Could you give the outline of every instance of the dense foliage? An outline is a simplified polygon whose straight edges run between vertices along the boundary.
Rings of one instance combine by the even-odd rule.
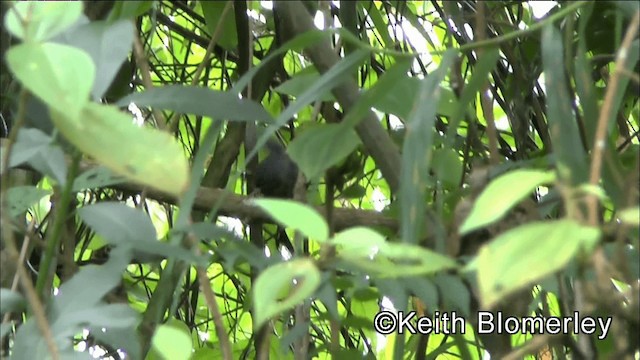
[[[637,2],[407,1],[151,1],[3,2],[0,83],[2,134],[1,356],[13,359],[122,358],[136,359],[480,358],[638,358],[640,349],[639,157],[640,11]],[[265,162],[266,145],[289,163]]]

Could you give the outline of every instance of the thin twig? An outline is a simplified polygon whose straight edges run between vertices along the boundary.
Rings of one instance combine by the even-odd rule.
[[[232,355],[230,343],[225,328],[220,310],[218,306],[215,294],[211,288],[211,285],[205,268],[201,266],[197,266],[196,269],[200,286],[210,311],[212,314],[216,332],[221,349],[223,359],[228,360],[232,360]],[[191,234],[188,238],[191,243],[195,253],[199,256],[200,252],[195,239]]]
[[[215,46],[222,33],[223,25],[226,19],[228,12],[232,9],[233,1],[228,1],[220,17],[217,25],[212,35],[208,45],[203,59],[198,66],[193,76],[191,83],[192,86],[196,85],[200,82],[200,77],[205,67],[209,64],[209,60]],[[171,133],[177,130],[179,115],[178,113],[174,113],[168,122],[168,128]],[[248,63],[251,64],[251,59]]]
[[[637,33],[640,22],[640,11],[637,11],[630,24],[624,38],[616,57],[615,70],[608,85],[603,104],[599,116],[595,136],[594,143],[593,155],[591,164],[590,177],[589,181],[591,185],[597,186],[600,179],[603,155],[605,150],[606,139],[609,117],[614,100],[616,89],[620,80],[621,70],[625,67],[631,45]],[[587,197],[588,216],[589,224],[596,227],[598,223],[598,203],[596,195],[591,195]]]
[[[35,217],[30,223],[24,237],[23,242],[19,256],[17,260],[16,264],[24,264],[24,262],[29,245],[30,236],[31,232],[35,225]],[[17,291],[19,283],[19,276],[17,270],[14,275],[11,287],[11,291]],[[10,319],[11,312],[7,312],[3,318],[2,323],[7,323]]]
[[[585,1],[577,1],[571,4],[545,19],[532,25],[525,29],[512,32],[505,35],[481,41],[465,44],[457,49],[462,52],[474,49],[496,46],[504,42],[512,40],[535,32],[543,28],[549,24],[562,19],[567,15],[577,10],[590,2]],[[431,56],[444,54],[447,49],[431,52]]]
[[[28,92],[23,88],[20,93],[18,103],[18,107],[15,124],[10,131],[8,145],[3,155],[2,172],[0,184],[0,205],[3,209],[0,212],[0,219],[2,234],[9,260],[15,262],[17,275],[20,281],[26,298],[29,304],[37,325],[41,332],[45,342],[49,350],[51,358],[55,360],[60,358],[51,330],[47,321],[45,310],[37,294],[29,276],[22,262],[17,262],[20,257],[18,253],[13,232],[9,223],[7,215],[10,212],[6,209],[7,203],[5,195],[9,187],[9,174],[8,169],[12,146],[17,138],[17,133],[24,123],[26,112],[26,103],[28,96]]]
[[[136,62],[141,74],[143,87],[148,90],[154,87],[151,78],[150,72],[150,68],[144,53],[144,48],[140,39],[139,34],[134,35],[134,50],[133,52]],[[156,120],[157,127],[162,130],[167,130],[167,125],[164,116],[161,112],[156,110],[152,110],[153,115]]]

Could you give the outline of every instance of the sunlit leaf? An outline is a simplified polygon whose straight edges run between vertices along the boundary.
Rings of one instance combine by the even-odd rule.
[[[279,314],[283,311],[290,309],[310,297],[320,284],[321,277],[319,271],[310,259],[298,259],[291,261],[285,262],[269,267],[260,274],[256,280],[253,292],[253,298],[255,313],[255,323],[258,328],[271,318]],[[284,298],[279,298],[282,289],[290,289],[287,293]]]
[[[21,1],[13,3],[11,10],[7,12],[4,20],[4,24],[11,33],[22,40],[31,41],[44,41],[53,37],[65,30],[75,23],[82,13],[83,3],[74,1],[70,2],[42,1]],[[24,26],[21,20],[25,20]]]
[[[193,347],[190,331],[186,324],[174,319],[166,324],[162,324],[157,328],[151,341],[153,349],[156,353],[154,357],[158,359],[169,359],[186,360],[191,359]]]
[[[328,227],[323,217],[315,210],[307,205],[302,204],[298,202],[288,200],[272,199],[257,199],[253,202],[263,209],[278,222],[288,227],[298,230],[305,236],[318,241],[325,241],[328,237]]]
[[[493,180],[484,190],[475,202],[470,213],[461,226],[459,230],[461,234],[465,234],[482,227],[490,224],[502,218],[507,212],[533,192],[538,186],[549,183],[554,181],[555,176],[552,172],[526,169],[522,169],[512,171]]]
[[[41,99],[51,108],[63,113],[72,121],[79,122],[78,116],[89,99],[89,94],[95,78],[95,65],[87,53],[77,48],[53,43],[38,44],[34,43],[25,43],[10,48],[6,54],[6,58],[8,66],[23,85]]]
[[[132,121],[131,117],[111,106],[90,103],[82,110],[82,123],[74,121],[63,113],[52,112],[52,120],[69,141],[90,156],[116,173],[136,182],[173,194],[178,195],[184,191],[188,183],[188,165],[180,147],[171,135],[154,129],[136,126]]]
[[[600,237],[600,231],[596,228],[583,226],[572,220],[559,220],[526,224],[508,231],[481,248],[477,261],[478,270],[477,274],[481,298],[483,307],[489,308],[506,296],[543,278],[561,269],[581,251],[588,251],[596,244]]]

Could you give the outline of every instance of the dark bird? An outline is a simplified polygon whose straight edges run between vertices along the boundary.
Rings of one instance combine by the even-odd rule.
[[[269,156],[259,164],[256,171],[255,182],[256,186],[260,191],[263,196],[288,199],[293,197],[293,193],[297,178],[298,173],[298,169],[295,163],[289,157],[286,153],[284,147],[275,140],[269,140],[266,145],[269,152]]]
[[[255,177],[255,185],[264,197],[268,197],[288,199],[292,198],[298,174],[298,168],[294,162],[287,155],[283,146],[275,140],[270,140],[266,143],[269,154],[257,167]],[[285,231],[282,227],[278,226],[276,236],[276,243],[286,247],[293,255],[294,249]]]

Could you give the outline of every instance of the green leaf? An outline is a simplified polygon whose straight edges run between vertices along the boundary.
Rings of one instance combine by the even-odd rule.
[[[148,215],[139,209],[131,207],[119,202],[102,202],[84,206],[77,211],[79,217],[98,234],[108,241],[114,244],[119,244],[141,240],[156,240],[157,234],[152,222]]]
[[[21,128],[18,133],[17,137],[17,141],[13,144],[11,152],[11,157],[9,160],[9,167],[15,167],[28,161],[42,151],[48,148],[50,143],[52,142],[52,138],[41,131],[33,128]]]
[[[420,89],[412,104],[410,114],[406,123],[406,130],[402,153],[402,166],[399,199],[401,205],[400,212],[400,230],[402,242],[416,243],[425,223],[419,218],[424,218],[426,210],[425,193],[426,184],[429,177],[429,167],[431,159],[431,151],[433,143],[433,131],[439,95],[439,87],[456,55],[456,51],[449,51],[444,56],[438,69],[421,81]]]
[[[329,168],[347,157],[359,144],[359,138],[353,129],[342,124],[324,124],[303,132],[292,141],[289,146],[287,151],[291,157],[305,175],[307,179],[314,179],[320,176]]]
[[[585,226],[571,220],[560,220],[531,223],[515,228],[504,233],[480,249],[477,261],[477,269],[478,283],[483,307],[488,308],[494,305],[507,295],[532,284],[561,269],[581,251],[589,251],[598,241],[601,234],[599,229]]]
[[[417,81],[406,76],[407,72],[412,64],[413,59],[398,59],[396,64],[385,72],[371,88],[362,94],[360,98],[353,106],[346,115],[342,122],[353,126],[357,125],[362,118],[369,112],[372,106],[381,111],[392,113],[404,118],[408,116],[409,109],[417,91],[417,85],[414,90],[411,86],[413,84],[419,85]],[[397,96],[402,90],[406,90],[409,86],[409,91],[402,94],[405,96]]]
[[[432,167],[437,179],[441,181],[446,185],[450,187],[458,187],[461,180],[463,169],[463,165],[460,156],[456,150],[452,148],[439,148],[434,151],[432,162]]]
[[[469,111],[469,105],[489,80],[487,78],[489,73],[495,68],[500,53],[499,48],[491,48],[485,50],[474,67],[471,77],[467,85],[463,87],[459,102],[457,105],[457,110],[451,118],[447,132],[446,141],[450,147],[457,136],[455,136],[460,120],[464,118],[465,113]]]
[[[52,119],[56,126],[67,139],[85,153],[91,156],[114,172],[123,176],[130,180],[176,195],[180,194],[185,190],[189,180],[188,165],[181,148],[171,135],[154,129],[135,126],[130,116],[112,107],[89,102],[82,112],[83,123],[75,121],[63,113],[52,112]]]
[[[334,66],[320,77],[313,85],[302,94],[280,114],[273,124],[260,136],[256,143],[254,149],[245,157],[250,158],[256,155],[257,151],[273,136],[274,132],[288,121],[299,111],[311,103],[317,100],[319,95],[337,86],[347,80],[351,71],[359,65],[369,56],[369,52],[364,50],[357,50],[352,53],[341,60]]]
[[[55,297],[54,304],[56,312],[59,316],[79,310],[88,308],[101,302],[103,296],[120,283],[122,279],[122,273],[130,261],[130,255],[127,249],[117,247],[110,251],[109,260],[103,265],[89,265],[85,266],[69,280],[60,286],[60,293]]]
[[[618,213],[618,217],[622,223],[632,226],[636,227],[640,227],[640,207],[633,207],[622,210]]]
[[[347,262],[380,277],[397,277],[428,274],[458,266],[455,261],[447,257],[415,245],[390,243],[380,234],[366,227],[355,227],[337,233],[329,242],[336,246],[338,256]]]
[[[79,2],[32,1],[18,2],[14,2],[12,7],[7,13],[4,20],[5,27],[15,36],[27,42],[41,42],[52,38],[72,26],[80,17],[82,13],[83,3]],[[21,20],[26,21],[23,26]]]
[[[458,309],[466,316],[470,315],[471,299],[468,285],[462,280],[460,276],[444,273],[435,275],[434,280],[440,292],[441,304],[443,305],[438,304],[438,306],[442,306],[447,309]]]
[[[61,39],[65,44],[76,47],[87,52],[96,66],[96,80],[91,91],[92,98],[97,99],[102,97],[109,87],[120,68],[122,64],[127,58],[131,50],[135,29],[134,24],[129,20],[120,20],[113,23],[101,21],[84,24],[62,34]]]
[[[134,254],[139,261],[153,260],[155,259],[144,255],[150,254],[168,258],[177,258],[190,262],[198,261],[193,253],[181,247],[157,240],[156,230],[149,216],[143,211],[118,202],[102,202],[85,206],[78,210],[78,216],[86,223],[99,235],[111,244],[120,245],[134,250]]]
[[[114,175],[110,170],[103,166],[95,166],[84,172],[75,178],[73,186],[73,191],[78,191],[95,188],[105,187],[125,182],[125,179],[120,176]]]
[[[375,87],[368,91],[379,91],[378,96],[378,100],[373,105],[378,110],[385,113],[391,113],[396,115],[403,119],[408,119],[411,113],[412,106],[420,89],[422,83],[420,79],[412,77],[408,77],[405,69],[400,76],[396,76],[392,88],[381,84],[380,91]],[[404,69],[404,63],[408,60],[403,60],[393,67],[399,69]],[[382,76],[376,85],[382,82]]]
[[[52,43],[36,44],[32,42],[11,47],[6,54],[7,65],[25,87],[41,99],[51,108],[63,113],[69,118],[77,122],[79,114],[86,103],[95,78],[95,67],[89,55],[82,50],[69,46]]]
[[[66,181],[67,173],[67,166],[63,151],[59,146],[52,144],[52,138],[39,130],[34,128],[21,128],[18,134],[17,140],[12,148],[10,163],[11,168],[26,162],[30,164],[34,169],[55,179],[59,184],[64,185]]]
[[[153,349],[152,352],[155,353],[152,357],[158,359],[166,359],[187,360],[191,358],[193,347],[191,335],[188,327],[183,322],[173,319],[168,322],[168,323],[158,326],[151,341]]]
[[[297,97],[304,93],[320,76],[317,72],[310,73],[304,72],[299,72],[290,79],[286,81],[274,89],[276,91],[283,94]],[[319,101],[328,102],[335,102],[336,100],[332,94],[328,90],[318,98]]]
[[[563,58],[564,53],[561,34],[551,23],[544,28],[542,36],[542,55],[547,94],[547,115],[551,140],[558,164],[558,168],[567,167],[570,171],[559,171],[561,178],[571,184],[576,185],[587,180],[588,165],[586,161],[586,156],[574,115],[571,106],[572,102],[566,87],[565,66]]]
[[[270,199],[255,199],[254,203],[260,207],[278,222],[287,227],[295,229],[299,231],[305,236],[317,241],[325,241],[328,237],[329,233],[327,224],[323,217],[315,210],[307,205],[290,200]]]
[[[431,274],[440,271],[457,267],[457,263],[453,259],[435,252],[416,245],[401,243],[390,243],[388,247],[381,249],[380,255],[385,257],[393,263],[393,267],[384,272],[383,276],[405,276]]]
[[[109,15],[108,21],[110,22],[115,21],[121,19],[134,19],[151,9],[153,5],[153,1],[119,1],[115,2],[112,10]]]
[[[223,11],[227,4],[227,1],[206,1],[198,3],[201,5],[207,28],[209,32],[209,36],[212,36],[220,21],[224,21],[218,41],[220,45],[229,50],[234,50],[237,46],[238,42],[235,18],[233,8],[228,11],[224,19],[221,19]]]
[[[7,206],[9,211],[9,215],[13,217],[17,216],[25,212],[30,207],[35,204],[43,198],[51,193],[50,191],[32,186],[19,186],[15,187],[12,187],[7,190],[6,196]]]
[[[461,226],[459,232],[463,235],[482,227],[490,224],[502,218],[507,212],[533,192],[538,186],[555,181],[555,177],[554,173],[547,171],[524,169],[512,171],[493,180],[483,191],[475,202],[469,215]]]
[[[386,239],[379,233],[367,227],[354,227],[342,231],[334,235],[334,236],[330,241],[330,243],[339,247],[339,254],[350,253],[358,256],[367,257],[379,251],[380,248],[386,246]]]
[[[117,106],[125,107],[134,102],[138,107],[147,106],[160,110],[171,110],[179,113],[206,116],[216,120],[246,121],[250,122],[257,121],[267,123],[272,123],[274,118],[259,104],[249,99],[242,99],[232,92],[228,91],[217,91],[204,87],[176,85],[160,86],[145,91],[132,94],[118,101]]]
[[[277,264],[268,268],[261,273],[256,280],[254,287],[253,296],[255,315],[255,323],[257,329],[271,318],[281,313],[281,312],[292,308],[311,296],[320,284],[321,275],[311,259],[298,259]],[[282,290],[288,288],[287,295],[283,298],[279,300],[279,295]]]
[[[8,312],[14,312],[22,310],[26,304],[25,300],[20,293],[4,288],[0,288],[0,314],[4,314]],[[7,269],[3,267],[3,271],[7,271]]]
[[[361,3],[357,4],[366,10],[367,14],[372,21],[377,31],[381,36],[384,48],[392,49],[395,43],[389,34],[389,27],[385,21],[382,14],[380,10],[377,6],[366,6]]]

